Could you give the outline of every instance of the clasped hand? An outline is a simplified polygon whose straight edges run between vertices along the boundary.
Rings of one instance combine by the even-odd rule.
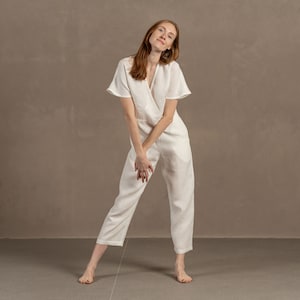
[[[154,171],[151,163],[148,159],[146,155],[142,155],[144,156],[138,156],[136,157],[135,166],[135,170],[137,173],[137,180],[141,179],[143,183],[148,181],[150,172],[153,173]]]

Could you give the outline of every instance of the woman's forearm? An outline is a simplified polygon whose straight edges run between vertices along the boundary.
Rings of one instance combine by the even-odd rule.
[[[157,140],[164,131],[172,122],[172,118],[165,116],[163,116],[155,126],[150,133],[143,143],[142,145],[146,152],[151,146]]]
[[[125,116],[126,123],[127,125],[131,140],[137,156],[141,156],[144,155],[145,151],[141,140],[139,131],[136,119],[128,116]]]
[[[146,139],[143,143],[143,148],[144,148],[146,152],[151,146],[160,136],[165,130],[172,122],[173,121],[173,117],[175,113],[178,101],[176,100],[166,100],[163,116],[153,128],[152,130]]]
[[[144,147],[143,147],[141,138],[138,125],[138,122],[135,115],[135,108],[133,102],[131,98],[121,98],[121,102],[123,109],[124,115],[129,132],[130,136],[134,149],[136,153],[136,158],[135,162],[134,167],[137,172],[137,180],[141,179],[143,182],[147,182],[149,177],[149,172],[153,173],[154,169],[151,163],[148,159]]]
[[[142,143],[139,131],[137,120],[135,114],[135,108],[133,102],[131,98],[121,98],[120,100],[123,110],[124,116],[131,140],[137,156],[144,156],[145,154]]]

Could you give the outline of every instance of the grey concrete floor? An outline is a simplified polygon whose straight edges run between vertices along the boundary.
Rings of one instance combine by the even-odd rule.
[[[82,285],[76,282],[87,262],[94,244],[95,240],[83,239],[52,239],[18,240],[1,239],[0,244],[0,300],[49,300],[68,299],[139,300],[182,299],[201,300],[249,300],[300,300],[300,240],[294,239],[195,239],[193,251],[186,255],[186,266],[188,271],[193,277],[193,282],[189,284],[181,284],[175,281],[173,270],[174,258],[171,239],[127,239],[124,247],[110,247],[104,256],[97,270],[95,281],[92,285]]]

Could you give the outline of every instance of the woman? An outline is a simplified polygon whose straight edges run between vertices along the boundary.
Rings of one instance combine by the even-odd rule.
[[[162,173],[167,186],[171,216],[171,233],[176,255],[175,268],[176,277],[179,282],[187,283],[193,280],[185,271],[184,260],[184,254],[192,249],[192,243],[194,212],[194,176],[191,149],[187,130],[176,110],[178,100],[191,93],[186,84],[184,77],[176,60],[179,54],[179,31],[177,25],[169,20],[163,20],[154,24],[147,32],[142,43],[135,56],[122,59],[119,63],[113,79],[107,91],[120,98],[120,100],[130,135],[131,147],[121,176],[119,194],[107,216],[99,234],[93,253],[84,273],[79,279],[80,283],[93,283],[94,273],[99,261],[109,245],[122,246],[134,211],[149,179],[154,171],[160,157],[162,162]]]

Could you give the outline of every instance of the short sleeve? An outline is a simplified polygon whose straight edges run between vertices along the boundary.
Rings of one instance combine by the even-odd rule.
[[[120,60],[117,67],[112,81],[107,89],[108,92],[113,95],[118,97],[127,98],[131,97],[131,94],[128,86],[127,77],[127,73],[125,63],[123,58],[122,60]]]
[[[166,99],[180,99],[185,97],[191,94],[191,92],[189,88],[188,87],[181,69],[178,63],[174,61],[171,66],[170,72],[171,72],[170,76],[170,80],[169,87],[167,92]]]

